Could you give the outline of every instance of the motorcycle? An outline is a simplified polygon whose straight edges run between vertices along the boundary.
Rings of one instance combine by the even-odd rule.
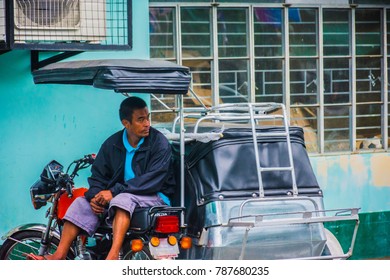
[[[64,223],[63,219],[67,209],[76,198],[83,195],[87,189],[83,187],[75,188],[74,180],[80,170],[90,167],[94,161],[95,155],[89,154],[72,162],[64,173],[64,167],[57,161],[53,160],[44,167],[39,179],[30,187],[30,194],[33,207],[37,210],[51,202],[52,206],[46,211],[47,224],[28,224],[20,226],[10,231],[2,238],[6,239],[0,249],[0,260],[19,260],[26,259],[27,254],[45,255],[53,253],[59,244]],[[136,208],[133,214],[131,225],[125,237],[119,258],[123,260],[134,260],[171,259],[177,258],[181,250],[190,249],[192,240],[185,233],[185,227],[182,222],[184,207],[154,206],[156,207]],[[102,223],[93,236],[89,237],[81,235],[73,242],[66,259],[95,260],[105,259],[112,243],[112,228]],[[72,172],[68,170],[74,165]]]

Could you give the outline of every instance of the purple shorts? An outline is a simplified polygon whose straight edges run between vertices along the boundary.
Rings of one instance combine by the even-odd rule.
[[[94,234],[101,222],[99,216],[94,213],[88,201],[83,197],[78,197],[70,206],[65,214],[64,219],[74,224],[80,228],[84,231],[90,236]],[[136,195],[128,193],[121,193],[116,196],[110,201],[106,219],[104,220],[108,225],[112,225],[112,223],[115,213],[115,207],[120,208],[130,213],[130,217],[134,211],[135,207],[148,207],[160,205],[165,205],[162,199],[157,195]]]

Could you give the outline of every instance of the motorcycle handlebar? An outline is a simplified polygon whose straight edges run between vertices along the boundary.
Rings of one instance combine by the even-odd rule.
[[[67,170],[66,173],[63,173],[58,182],[66,191],[69,197],[72,197],[73,180],[75,176],[77,176],[78,171],[85,168],[89,167],[94,161],[96,157],[96,154],[87,154],[82,158],[74,161],[69,165]],[[69,171],[70,167],[74,164],[75,164],[75,166],[72,173],[69,174]]]
[[[96,157],[96,154],[88,154],[83,157],[83,158],[73,161],[68,167],[66,174],[69,174],[69,170],[72,165],[75,164],[75,166],[72,173],[70,174],[70,178],[73,179],[76,175],[77,177],[77,172],[82,169],[89,167],[94,161]]]
[[[75,160],[74,163],[78,163],[82,164],[80,163],[89,164],[93,164],[94,161],[96,157],[96,154],[88,154],[86,155],[82,158],[78,160]]]

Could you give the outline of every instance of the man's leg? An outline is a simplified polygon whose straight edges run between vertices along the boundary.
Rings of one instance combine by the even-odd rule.
[[[130,225],[130,213],[120,208],[116,207],[115,215],[113,221],[112,225],[113,233],[113,243],[111,248],[108,254],[106,259],[109,260],[117,260],[119,257],[119,253],[123,243],[125,235]]]
[[[28,254],[26,254],[26,258],[30,260],[61,260],[65,259],[69,251],[71,244],[76,237],[77,237],[80,232],[80,230],[77,226],[70,222],[66,221],[65,221],[63,230],[61,236],[60,242],[55,252],[51,255],[46,255],[42,256],[33,254],[32,253]]]
[[[51,260],[58,260],[65,259],[67,255],[71,245],[80,232],[80,230],[77,226],[70,222],[66,221],[65,221],[63,229],[61,236],[60,242],[58,246],[56,251],[51,255],[49,255],[45,256],[46,259]]]
[[[84,197],[78,197],[69,207],[64,218],[64,222],[65,221],[59,245],[57,249],[53,255],[38,256],[33,254],[29,254],[25,257],[28,259],[33,259],[37,260],[48,259],[48,260],[55,259],[65,259],[69,251],[70,247],[72,243],[79,234],[83,231],[90,235],[95,231],[99,224],[99,220],[95,213],[93,212],[89,203]]]

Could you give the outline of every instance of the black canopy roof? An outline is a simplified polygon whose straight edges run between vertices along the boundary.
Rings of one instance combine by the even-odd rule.
[[[97,88],[114,90],[118,92],[124,92],[164,94],[186,94],[188,90],[191,79],[189,68],[167,61],[161,61],[134,59],[106,59],[102,60],[87,60],[63,62],[54,63],[34,71],[33,74],[34,83],[39,84],[70,84],[91,85]]]

